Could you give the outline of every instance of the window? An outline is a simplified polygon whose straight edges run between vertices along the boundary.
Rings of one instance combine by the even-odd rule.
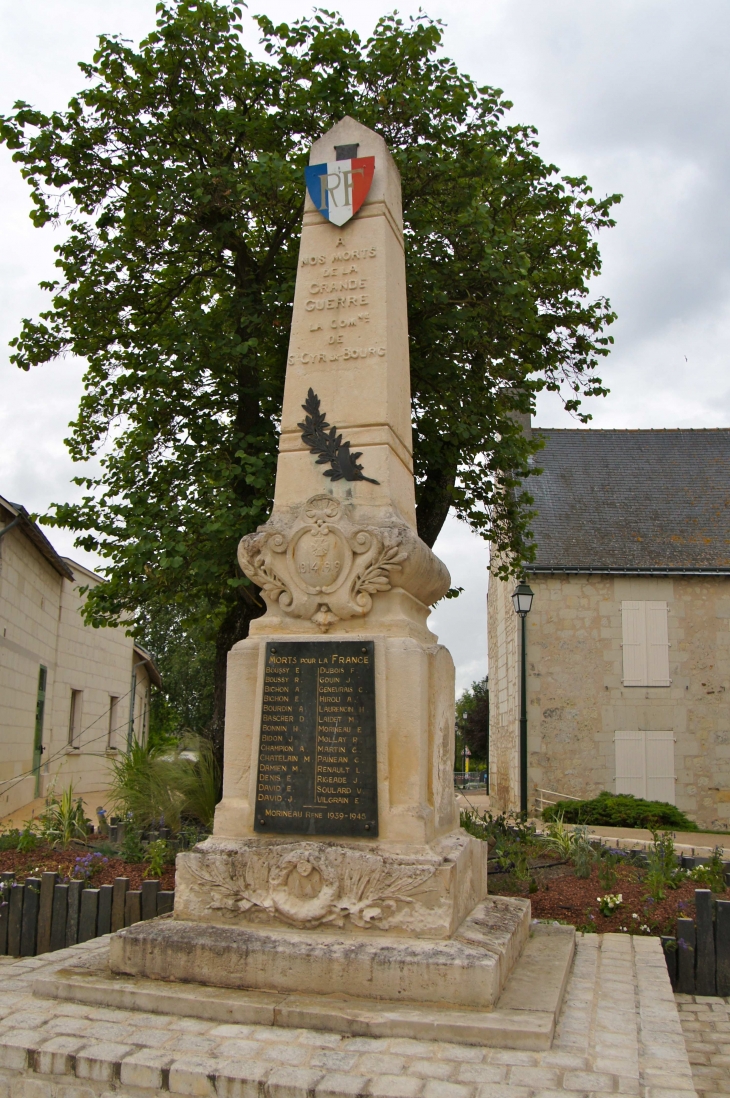
[[[623,686],[671,686],[669,675],[669,649],[667,625],[667,602],[635,601],[623,601],[621,605],[622,619],[623,680]]]
[[[80,730],[81,718],[82,692],[83,691],[72,689],[71,694],[68,733],[68,745],[77,748],[80,746],[77,741]]]
[[[674,733],[670,731],[616,731],[615,736],[615,793],[624,793],[651,800],[658,800],[675,804]]]
[[[109,701],[108,739],[107,746],[108,750],[117,750],[117,745],[116,739],[118,715],[118,704],[119,698],[115,696],[110,696]]]

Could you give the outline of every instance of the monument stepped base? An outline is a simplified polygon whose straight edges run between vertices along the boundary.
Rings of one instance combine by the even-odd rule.
[[[530,904],[524,900],[496,896],[480,902],[451,939],[440,940],[379,934],[343,934],[326,930],[301,930],[203,924],[174,918],[135,924],[113,935],[110,946],[110,968],[115,974],[202,983],[214,986],[290,994],[346,995],[368,1000],[386,1000],[484,1010],[495,1005],[529,935]]]
[[[112,1008],[191,1017],[222,1023],[269,1025],[325,1031],[356,1037],[386,1037],[444,1041],[470,1045],[538,1051],[550,1049],[575,950],[575,932],[571,926],[534,925],[521,955],[493,1009],[461,1009],[441,1003],[410,1003],[335,994],[322,995],[213,987],[191,982],[172,982],[114,973],[99,957],[91,956],[85,964],[40,976],[33,985],[37,996]],[[177,928],[174,921],[166,919],[155,924],[157,928]],[[212,934],[223,929],[195,927]],[[121,932],[127,939],[137,927]]]

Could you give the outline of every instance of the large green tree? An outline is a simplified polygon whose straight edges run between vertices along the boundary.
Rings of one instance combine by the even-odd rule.
[[[601,267],[595,232],[608,224],[616,195],[596,202],[584,178],[565,178],[539,157],[534,129],[507,124],[501,91],[478,86],[441,53],[441,28],[424,16],[405,24],[393,15],[380,20],[367,42],[325,11],[287,27],[258,16],[264,50],[256,58],[242,45],[241,11],[224,0],[169,0],[158,5],[157,28],[136,48],[116,36],[102,36],[92,62],[80,65],[88,84],[64,109],[47,115],[22,102],[0,122],[0,133],[31,186],[35,224],[63,223],[48,311],[23,322],[12,359],[26,370],[72,353],[87,362],[84,395],[67,444],[79,463],[101,453],[101,473],[78,479],[87,492],[80,504],[58,504],[47,520],[79,531],[78,545],[109,559],[108,582],[90,592],[88,619],[101,626],[131,611],[144,623],[162,607],[217,648],[213,738],[221,740],[226,652],[263,608],[258,592],[236,569],[236,542],[266,518],[270,509],[303,198],[303,169],[311,142],[346,113],[380,132],[390,147],[403,176],[418,524],[423,540],[433,545],[450,508],[491,539],[509,568],[530,557],[529,497],[521,487],[531,449],[513,417],[528,410],[538,389],[562,390],[568,406],[577,410],[581,395],[605,392],[594,369],[608,349],[609,304],[589,296],[588,281]]]

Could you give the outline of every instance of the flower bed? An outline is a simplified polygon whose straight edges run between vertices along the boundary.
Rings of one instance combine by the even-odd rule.
[[[489,879],[489,894],[528,897],[531,901],[533,918],[559,921],[588,932],[621,932],[658,935],[674,935],[677,917],[694,917],[694,891],[703,884],[686,877],[675,889],[665,888],[664,900],[654,901],[648,894],[645,870],[629,865],[617,867],[618,882],[608,894],[621,895],[623,902],[607,915],[600,913],[601,901],[607,894],[599,881],[597,868],[593,868],[588,878],[580,879],[569,865],[555,865],[554,869],[533,869],[532,876],[538,890],[531,892],[529,882],[516,881],[510,874],[492,874]],[[715,894],[718,899],[730,899],[730,889]]]
[[[101,854],[84,863],[94,851],[80,846],[62,850],[40,844],[29,853],[13,850],[0,852],[0,873],[11,872],[15,874],[18,881],[22,881],[28,876],[38,877],[43,871],[59,873],[59,880],[85,879],[91,887],[97,888],[103,884],[112,884],[117,877],[125,877],[130,879],[130,889],[139,890],[148,866],[142,863],[130,863],[117,856]],[[159,878],[161,890],[170,891],[175,887],[175,865],[167,865]],[[90,869],[92,875],[86,876]]]

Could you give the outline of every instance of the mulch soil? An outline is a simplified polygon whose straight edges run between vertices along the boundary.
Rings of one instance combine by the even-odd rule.
[[[29,876],[35,877],[46,871],[58,872],[60,880],[79,879],[79,874],[73,872],[76,860],[95,851],[79,844],[63,850],[40,844],[32,852],[24,853],[14,850],[0,852],[0,872],[14,872],[20,882]],[[130,864],[118,857],[103,855],[106,860],[94,859],[99,865],[88,882],[90,887],[97,888],[103,884],[110,884],[118,877],[129,877],[131,890],[140,890],[147,864]],[[175,868],[172,864],[167,866],[160,880],[160,890],[171,891],[175,886]]]
[[[655,903],[649,895],[643,870],[634,866],[617,866],[618,883],[609,890],[600,885],[597,869],[593,868],[590,878],[577,878],[571,866],[556,862],[548,868],[532,870],[539,889],[531,894],[527,882],[515,881],[512,875],[491,872],[489,876],[489,891],[491,895],[523,896],[531,900],[533,918],[558,921],[571,924],[584,931],[644,933],[675,935],[677,917],[694,918],[694,891],[702,885],[686,879],[675,889],[666,888],[664,900]],[[622,904],[608,917],[600,913],[597,898],[608,893],[622,895]],[[730,899],[730,888],[716,895],[718,899]]]

